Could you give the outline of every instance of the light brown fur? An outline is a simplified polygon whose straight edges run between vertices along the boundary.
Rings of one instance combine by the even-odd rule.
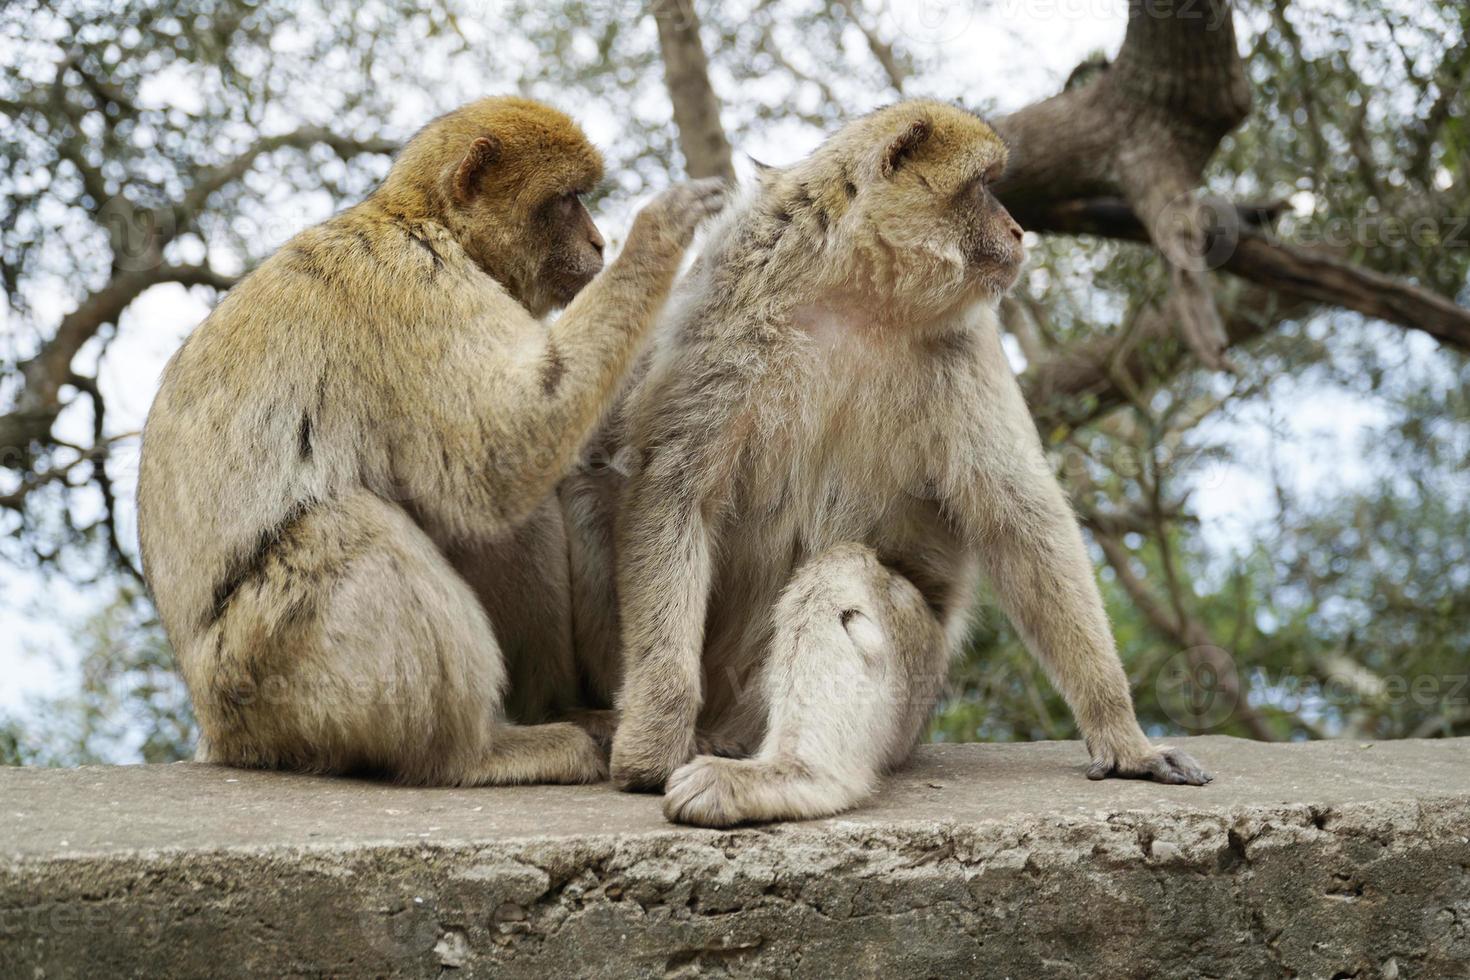
[[[515,725],[550,717],[576,700],[564,534],[555,491],[663,303],[697,222],[719,207],[722,192],[711,181],[674,188],[639,214],[620,257],[600,273],[602,241],[576,196],[600,179],[601,160],[572,122],[558,111],[519,98],[475,101],[429,124],[405,147],[382,186],[363,202],[296,236],[228,294],[170,362],[145,429],[140,480],[140,528],[146,575],[191,694],[201,729],[200,758],[237,765],[377,774],[409,783],[450,784],[592,780],[605,769],[588,734],[570,724]],[[539,316],[571,300],[549,328]]]
[[[625,439],[636,465],[619,503],[618,572],[626,676],[612,758],[612,777],[625,789],[667,788],[665,811],[674,820],[711,825],[828,814],[851,806],[872,790],[881,772],[907,757],[940,690],[949,658],[961,648],[982,568],[1005,609],[1073,707],[1093,757],[1092,776],[1148,776],[1178,783],[1209,778],[1184,755],[1152,747],[1140,730],[1077,523],[1050,469],[1000,342],[993,307],[1019,274],[1021,232],[986,188],[1004,168],[1006,149],[986,124],[962,109],[921,100],[894,106],[850,123],[801,164],[763,174],[759,188],[717,223],[697,264],[675,290],[644,377],[629,397]],[[696,724],[756,752],[753,760],[694,758]]]

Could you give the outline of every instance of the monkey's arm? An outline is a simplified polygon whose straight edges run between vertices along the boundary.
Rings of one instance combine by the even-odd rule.
[[[501,396],[499,402],[478,407],[490,417],[514,418],[519,432],[536,433],[536,443],[519,456],[526,488],[507,499],[541,500],[571,468],[577,454],[617,388],[641,342],[664,305],[687,247],[699,222],[723,207],[725,188],[719,180],[703,180],[670,188],[639,212],[621,254],[576,296],[545,333],[544,346],[533,352],[538,356],[512,358],[505,368],[520,374],[508,384],[489,387]],[[505,469],[503,457],[496,465]]]
[[[702,652],[707,604],[712,572],[711,537],[700,498],[687,474],[691,468],[673,453],[663,453],[631,481],[618,532],[618,577],[623,633],[624,681],[618,697],[623,716],[612,745],[612,778],[624,790],[660,790],[671,772],[695,754],[695,723],[702,699]]]
[[[700,181],[668,189],[639,213],[621,255],[581,291],[549,329],[499,287],[488,287],[477,296],[478,310],[460,329],[435,334],[433,356],[426,358],[416,346],[418,335],[407,331],[396,361],[410,365],[428,361],[398,398],[400,425],[393,436],[394,476],[440,534],[456,537],[496,535],[518,524],[549,495],[568,471],[665,301],[698,222],[722,207],[724,191],[719,181]]]
[[[1167,782],[1201,784],[1211,778],[1183,752],[1152,747],[1136,721],[1128,680],[1121,664],[1078,523],[1049,466],[1017,382],[994,335],[986,337],[971,412],[954,427],[964,441],[952,458],[959,462],[946,481],[946,505],[968,539],[976,543],[989,579],[1002,607],[1071,707],[1092,756],[1089,778],[1119,776],[1152,778]]]

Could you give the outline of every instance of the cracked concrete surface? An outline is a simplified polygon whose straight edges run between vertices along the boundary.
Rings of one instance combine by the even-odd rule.
[[[656,797],[620,795],[608,786],[427,790],[193,765],[0,771],[0,977],[133,976],[432,975],[543,977],[747,975],[765,977],[1470,977],[1470,739],[1381,743],[1329,742],[1277,746],[1208,736],[1178,741],[1218,775],[1205,789],[1083,779],[1084,751],[1073,743],[927,747],[872,805],[837,819],[722,832],[675,828],[662,822]]]

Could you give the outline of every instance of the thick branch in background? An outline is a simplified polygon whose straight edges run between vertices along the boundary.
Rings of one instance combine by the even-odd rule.
[[[1054,96],[996,120],[996,127],[1012,146],[1011,168],[996,190],[1018,218],[1031,215],[1033,207],[1067,199],[1100,196],[1122,196],[1123,180],[1136,187],[1141,183],[1139,169],[1184,179],[1193,186],[1225,134],[1245,119],[1251,96],[1237,48],[1229,0],[1209,0],[1195,4],[1155,4],[1134,0],[1122,49],[1112,64],[1085,74],[1084,80]]]
[[[1021,380],[1034,418],[1043,434],[1061,425],[1075,429],[1127,403],[1134,392],[1146,393],[1191,366],[1186,346],[1176,342],[1176,324],[1168,306],[1144,309],[1121,336],[1101,334],[1078,341],[1028,367]],[[1239,345],[1261,336],[1284,321],[1301,318],[1317,308],[1313,303],[1281,296],[1265,288],[1255,287],[1243,291],[1222,320],[1228,345]]]
[[[1282,304],[1301,316],[1315,304],[1343,308],[1430,334],[1442,343],[1470,351],[1470,311],[1431,291],[1357,265],[1326,249],[1285,244],[1257,227],[1280,210],[1240,208],[1227,229],[1196,191],[1203,168],[1224,136],[1244,117],[1249,105],[1249,89],[1235,41],[1228,0],[1189,5],[1134,2],[1123,46],[1114,64],[1084,74],[1079,84],[1000,119],[995,125],[1011,145],[1011,167],[996,193],[1025,227],[1040,232],[1084,233],[1155,244],[1169,265],[1173,289],[1165,318],[1155,314],[1129,341],[1134,351],[1164,338],[1168,323],[1207,368],[1224,366],[1224,348],[1260,331],[1257,321],[1219,316],[1207,270],[1218,267],[1282,294]],[[1107,388],[1106,366],[1118,357],[1115,340],[1061,353],[1056,365],[1036,365],[1032,385],[1045,407],[1056,394]]]
[[[1207,243],[1206,217],[1195,194],[1205,167],[1224,135],[1241,122],[1249,111],[1250,92],[1237,48],[1229,0],[1182,5],[1133,0],[1125,39],[1115,62],[1056,96],[1000,119],[996,127],[1012,145],[1012,169],[996,191],[1025,227],[1035,227],[1035,211],[1073,197],[1120,196],[1129,202],[1170,269],[1173,290],[1170,302],[1180,335],[1207,368],[1225,368],[1226,331],[1215,305],[1205,254]]]
[[[1243,236],[1224,267],[1255,282],[1301,298],[1353,310],[1369,317],[1419,329],[1445,344],[1470,352],[1470,312],[1436,293],[1333,256],[1326,251],[1272,242],[1258,235]]]
[[[1207,254],[1224,270],[1295,299],[1349,310],[1427,333],[1442,343],[1470,352],[1470,311],[1435,293],[1414,284],[1355,264],[1325,248],[1297,246],[1283,242],[1268,226],[1286,207],[1280,203],[1234,205],[1231,214],[1217,214],[1208,226]],[[1116,197],[1063,202],[1033,212],[1032,230],[1081,234],[1143,242],[1148,241],[1148,232],[1127,202]]]
[[[655,0],[653,11],[656,20],[667,85],[687,173],[690,178],[720,177],[733,182],[734,176],[731,148],[720,121],[720,105],[710,83],[707,59],[699,35],[699,22],[692,0]]]

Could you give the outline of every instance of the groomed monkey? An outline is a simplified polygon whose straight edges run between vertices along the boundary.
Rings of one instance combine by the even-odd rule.
[[[1151,745],[1139,727],[1078,525],[1047,461],[1000,342],[994,306],[1015,281],[1023,260],[1022,231],[988,189],[1005,168],[1006,147],[987,125],[969,112],[941,103],[911,100],[846,125],[803,163],[763,173],[756,193],[715,224],[699,260],[674,292],[645,378],[629,396],[627,440],[637,464],[619,513],[618,573],[626,673],[611,773],[623,789],[666,788],[665,813],[673,820],[710,826],[832,814],[871,793],[880,774],[908,756],[964,637],[982,566],[1003,607],[1071,705],[1091,755],[1090,777],[1128,776],[1199,785],[1211,778],[1185,753]],[[693,757],[695,724],[755,751],[752,759]]]
[[[569,627],[558,623],[554,596],[538,594],[537,573],[565,598],[566,551],[554,493],[665,300],[695,226],[722,204],[718,182],[691,183],[666,192],[638,214],[621,255],[601,273],[603,241],[580,199],[601,176],[602,160],[568,116],[523,98],[494,98],[472,103],[431,122],[405,146],[382,185],[361,203],[295,237],[230,292],[168,364],[144,432],[139,490],[141,544],[147,579],[190,691],[201,730],[200,759],[244,766],[377,775],[408,783],[457,785],[595,780],[606,772],[602,754],[584,731],[568,723],[517,725],[558,707],[549,691],[572,677]],[[511,563],[523,552],[556,556],[560,565],[520,570]],[[516,690],[508,652],[526,677],[542,676],[535,695]],[[515,629],[498,634],[487,607],[511,616]],[[549,327],[539,318],[562,304],[567,308]]]

